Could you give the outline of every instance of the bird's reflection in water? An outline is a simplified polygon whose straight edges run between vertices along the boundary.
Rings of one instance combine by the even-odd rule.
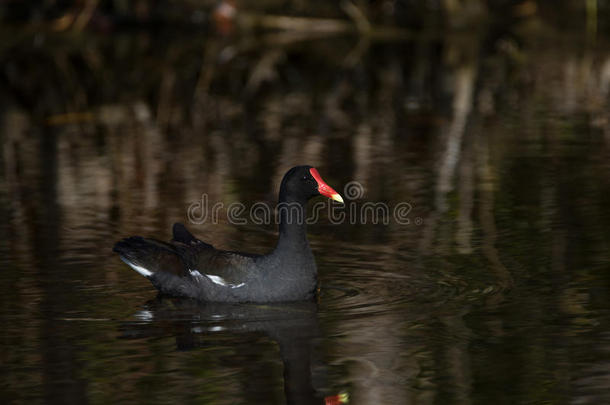
[[[313,347],[319,335],[317,304],[313,302],[254,304],[204,303],[189,299],[160,297],[147,302],[144,309],[135,314],[135,318],[143,322],[129,322],[122,326],[122,338],[136,338],[175,335],[177,349],[182,351],[208,347],[212,344],[227,344],[226,341],[218,342],[213,338],[220,332],[239,335],[262,334],[277,342],[284,368],[284,388],[287,404],[321,404],[329,400],[313,387],[322,385],[323,364],[316,358]]]

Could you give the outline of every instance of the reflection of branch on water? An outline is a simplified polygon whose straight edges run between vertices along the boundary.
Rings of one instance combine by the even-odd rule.
[[[434,212],[427,222],[421,245],[423,251],[429,253],[432,244],[435,236],[437,225],[447,211],[447,194],[453,190],[453,183],[456,167],[460,159],[463,137],[466,127],[468,117],[472,108],[476,72],[475,61],[469,60],[455,71],[455,86],[453,104],[453,116],[446,137],[446,143],[440,159],[440,165],[438,170],[434,196]]]
[[[323,36],[353,34],[357,34],[379,39],[392,40],[408,39],[413,34],[405,29],[397,27],[373,25],[362,10],[350,1],[343,1],[341,4],[343,10],[351,20],[305,17],[240,13],[238,18],[240,26],[244,29],[249,30],[255,29],[278,30],[314,35],[316,37]]]
[[[318,18],[294,17],[288,16],[268,15],[240,14],[241,25],[247,28],[261,28],[275,30],[297,31],[304,32],[311,32],[317,35],[322,34],[340,34],[353,32],[355,27],[351,22],[345,20]]]
[[[446,199],[449,192],[453,190],[453,181],[455,170],[460,158],[463,137],[466,127],[468,117],[472,108],[474,87],[476,72],[472,61],[469,65],[463,66],[457,69],[455,83],[456,87],[453,102],[453,117],[447,135],[447,143],[441,159],[441,165],[439,171],[436,187],[435,207],[439,212],[444,213],[448,209]]]
[[[513,282],[511,274],[501,262],[498,251],[495,245],[497,236],[494,214],[494,195],[495,189],[494,185],[496,181],[493,176],[490,162],[489,161],[489,143],[485,135],[481,134],[475,140],[475,149],[477,153],[477,165],[479,182],[478,189],[480,193],[479,213],[479,217],[483,233],[482,248],[483,252],[490,264],[490,268],[496,276],[497,281],[501,288],[508,288],[512,286]]]
[[[457,244],[457,249],[460,254],[468,254],[472,253],[473,212],[474,205],[475,179],[474,169],[476,160],[474,154],[472,142],[469,142],[464,145],[463,158],[460,163],[459,174],[458,194],[459,198],[459,206],[457,216],[457,228],[455,234],[455,240]]]

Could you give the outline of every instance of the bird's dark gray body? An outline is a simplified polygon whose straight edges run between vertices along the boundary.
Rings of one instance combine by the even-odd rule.
[[[307,177],[311,166],[299,166],[290,170],[283,179],[280,189],[280,202],[292,204],[291,211],[280,211],[280,229],[278,242],[274,250],[266,256],[220,250],[194,237],[182,224],[176,223],[173,228],[173,240],[166,242],[135,236],[124,239],[116,243],[114,249],[129,266],[149,279],[160,292],[167,295],[188,297],[211,302],[274,302],[304,300],[314,298],[317,287],[317,273],[315,260],[306,237],[305,212],[308,199],[319,194],[316,187],[320,182],[334,193],[323,181]],[[301,215],[293,215],[296,209]]]
[[[203,301],[234,302],[267,302],[290,301],[313,298],[317,286],[316,267],[313,255],[306,240],[298,249],[283,250],[277,248],[268,255],[247,255],[237,252],[218,250],[192,236],[182,224],[174,224],[174,239],[168,243],[140,237],[129,237],[117,243],[115,249],[129,266],[148,270],[151,274],[146,276],[158,290],[167,295],[191,297]],[[186,234],[190,235],[188,239],[178,239]]]

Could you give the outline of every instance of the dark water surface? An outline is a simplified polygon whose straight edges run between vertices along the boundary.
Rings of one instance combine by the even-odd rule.
[[[143,33],[9,36],[4,44],[0,122],[2,158],[0,225],[0,401],[38,403],[323,403],[325,397],[348,392],[352,404],[610,403],[610,55],[602,38],[592,44],[577,36],[529,37],[503,31],[360,45],[357,39],[228,41]],[[357,211],[368,201],[411,207],[399,223],[391,216],[387,224],[345,220],[334,225],[326,213],[309,229],[322,287],[318,302],[265,305],[221,305],[158,297],[149,282],[123,264],[110,250],[117,239],[136,234],[168,239],[173,221],[189,223],[188,209],[206,194],[209,203],[274,203],[282,174],[294,164],[314,164],[328,183],[339,191],[352,180],[361,184],[365,193],[347,201]],[[218,247],[264,253],[275,244],[275,225],[232,225],[223,210],[218,223],[189,224],[194,234]]]

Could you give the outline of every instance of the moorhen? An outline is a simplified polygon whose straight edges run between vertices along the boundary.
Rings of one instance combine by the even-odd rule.
[[[219,302],[271,302],[304,300],[314,297],[317,285],[317,273],[315,261],[307,240],[306,231],[306,202],[314,196],[322,195],[342,203],[342,197],[323,181],[317,170],[310,166],[295,166],[285,174],[280,186],[278,211],[279,217],[279,238],[275,249],[268,254],[262,255],[220,250],[194,237],[183,224],[177,223],[173,225],[173,238],[169,243],[138,236],[126,238],[116,243],[113,250],[118,253],[124,262],[148,279],[162,294],[194,298],[202,301]]]

